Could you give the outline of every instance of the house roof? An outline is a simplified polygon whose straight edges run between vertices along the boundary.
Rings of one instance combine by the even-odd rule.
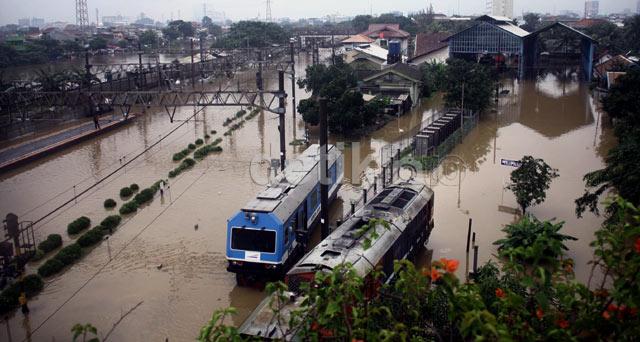
[[[355,52],[356,51],[361,52],[381,60],[386,61],[388,53],[388,50],[385,49],[376,45],[370,45],[368,46],[358,46],[354,47]]]
[[[421,82],[422,78],[422,72],[419,70],[407,64],[401,63],[396,63],[384,69],[383,70],[364,79],[365,82],[379,77],[389,73],[394,73],[411,80],[415,82]]]
[[[349,37],[343,40],[342,39],[342,43],[370,43],[375,41],[375,39],[373,39],[361,34],[357,34],[357,35]]]
[[[552,24],[528,34],[527,38],[532,37],[541,33],[549,30],[559,26],[579,35],[597,44],[598,42],[593,38],[576,29],[565,24],[560,22],[556,22]]]
[[[444,39],[450,36],[450,34],[444,33],[433,33],[431,34],[418,34],[416,38],[416,49],[414,58],[421,56],[448,46],[448,42],[440,42]]]
[[[627,58],[621,55],[618,55],[606,61],[595,66],[595,68],[598,74],[603,77],[607,74],[607,72],[611,70],[616,63],[621,63],[625,66],[626,66],[630,65],[635,63],[634,62]]]
[[[574,27],[587,27],[593,25],[597,23],[605,23],[608,21],[603,19],[599,19],[595,18],[597,19],[583,19],[572,24],[571,26]]]
[[[512,19],[502,16],[487,15],[483,15],[475,19],[477,21],[486,21],[493,22],[497,21],[502,22],[512,22]]]
[[[454,34],[446,38],[441,40],[441,42],[449,42],[452,38],[457,36],[468,31],[476,29],[484,25],[490,25],[498,28],[506,32],[519,38],[523,38],[530,33],[510,23],[491,23],[486,21],[477,24],[473,26],[461,31]]]
[[[360,34],[372,38],[377,39],[381,34],[386,38],[406,38],[411,37],[409,33],[405,31],[400,29],[399,24],[370,24],[368,29]]]

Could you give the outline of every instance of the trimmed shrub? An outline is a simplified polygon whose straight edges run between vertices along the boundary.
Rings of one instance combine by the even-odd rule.
[[[220,144],[218,143],[222,142],[222,138],[218,138],[211,144],[215,145]]]
[[[42,259],[46,254],[43,250],[39,249],[37,249],[35,254],[31,259],[31,261],[38,261]]]
[[[205,134],[204,138],[207,139],[209,139],[211,136],[209,134]]]
[[[107,217],[100,223],[100,227],[101,226],[107,229],[111,228],[112,229],[118,226],[121,221],[121,216],[117,215],[111,215]]]
[[[69,234],[76,234],[90,226],[90,219],[84,216],[82,216],[69,224],[67,228],[68,235]]]
[[[127,197],[131,196],[133,194],[133,190],[132,189],[128,187],[125,187],[120,190],[120,197],[126,198]]]
[[[236,113],[236,117],[239,118],[246,114],[246,110],[241,110]]]
[[[80,247],[88,247],[96,244],[101,241],[107,230],[105,227],[100,225],[93,228],[78,238],[77,243]]]
[[[170,170],[172,171],[169,171],[168,176],[169,178],[173,178],[176,177],[177,174],[176,173],[174,170]]]
[[[130,189],[133,191],[135,191],[139,190],[139,186],[135,183],[134,183],[130,185]]]
[[[150,188],[146,188],[136,195],[134,199],[139,205],[143,204],[153,199],[154,193],[154,191]]]
[[[138,207],[138,204],[135,200],[135,199],[123,204],[119,210],[120,215],[123,215],[131,213],[137,211]]]
[[[117,204],[116,201],[110,198],[104,201],[104,207],[108,209],[114,208]]]
[[[196,148],[196,145],[191,143],[188,145],[188,149],[193,150],[197,149]]]
[[[51,258],[38,268],[38,274],[43,277],[47,277],[54,274],[58,273],[65,265],[60,261],[55,258]]]
[[[58,260],[65,265],[69,265],[79,258],[82,254],[81,246],[76,243],[71,244],[61,249],[53,258]]]
[[[214,146],[212,149],[212,152],[221,152],[223,151],[222,147],[218,146]]]
[[[217,135],[217,131],[215,130],[211,130],[210,133],[215,135],[216,133]]]
[[[204,143],[203,139],[200,139],[200,138],[196,140],[195,143],[197,145],[202,145]]]
[[[189,155],[192,151],[191,149],[187,148],[183,149],[180,153],[184,154],[182,155],[185,156]]]
[[[42,250],[44,253],[48,253],[61,246],[62,244],[62,239],[61,235],[57,234],[51,234],[47,236],[46,240],[42,241],[38,246],[38,250]]]
[[[176,153],[175,153],[172,158],[173,161],[178,161],[184,158],[184,155],[180,152]]]
[[[184,160],[183,163],[185,163],[190,167],[194,165],[196,163],[195,160],[191,159],[192,158],[188,158]]]

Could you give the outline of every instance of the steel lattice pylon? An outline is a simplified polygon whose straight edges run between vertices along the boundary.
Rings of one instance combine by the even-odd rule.
[[[87,0],[76,0],[76,25],[80,27],[81,29],[85,29],[88,27],[89,23],[89,18],[88,11]]]
[[[266,14],[265,18],[267,22],[272,22],[271,5],[271,4],[270,0],[267,0],[266,3]]]

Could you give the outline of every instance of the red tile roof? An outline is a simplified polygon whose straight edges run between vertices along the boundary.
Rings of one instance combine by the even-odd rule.
[[[572,24],[570,25],[573,27],[579,27],[579,28],[583,27],[587,27],[593,25],[597,23],[606,23],[607,21],[608,20],[600,19],[583,19],[579,21]]]
[[[379,38],[382,33],[384,38],[407,38],[411,35],[409,33],[399,28],[399,24],[370,24],[368,29],[366,31],[359,33],[362,35],[375,39]]]
[[[619,63],[625,66],[627,66],[633,64],[633,61],[632,61],[625,57],[621,55],[618,55],[602,63],[598,64],[595,68],[601,77],[605,77],[605,76],[607,72],[612,70],[615,65],[615,63]]]
[[[451,34],[443,33],[432,33],[430,34],[418,34],[416,38],[416,50],[415,57],[417,57],[448,46],[448,42],[439,42],[442,40],[449,37]]]
[[[373,39],[361,34],[359,34],[345,39],[341,42],[343,43],[370,43],[375,41],[375,39]]]

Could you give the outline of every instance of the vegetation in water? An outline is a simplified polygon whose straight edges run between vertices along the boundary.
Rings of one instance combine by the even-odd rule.
[[[511,183],[506,187],[513,192],[516,197],[517,202],[525,214],[527,207],[542,203],[546,197],[546,189],[547,191],[553,178],[559,177],[558,170],[552,168],[541,159],[530,156],[524,156],[519,162],[522,164],[510,174]]]
[[[67,233],[71,235],[76,234],[85,229],[89,227],[91,222],[89,218],[84,216],[81,217],[68,224],[67,229]]]
[[[120,191],[120,197],[122,198],[126,198],[132,195],[133,194],[133,190],[129,187],[123,187]]]
[[[116,201],[110,198],[104,201],[104,207],[108,209],[114,208],[117,204]]]

